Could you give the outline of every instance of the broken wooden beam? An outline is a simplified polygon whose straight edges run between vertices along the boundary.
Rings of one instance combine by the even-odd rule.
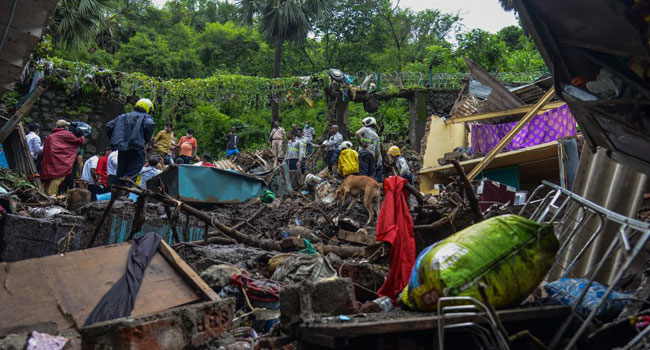
[[[123,186],[114,185],[114,189],[131,192],[139,196],[144,195],[157,200],[163,203],[163,205],[178,206],[180,210],[195,217],[207,223],[221,232],[228,237],[233,239],[245,245],[265,250],[274,251],[278,251],[282,250],[281,243],[277,241],[268,239],[261,239],[257,237],[252,237],[217,221],[210,214],[195,208],[166,194],[145,189],[140,188],[127,178],[122,178],[123,181],[132,183],[137,188],[131,188]],[[320,249],[325,254],[333,252],[343,258],[355,256],[363,256],[365,252],[363,248],[357,247],[341,247],[324,245],[320,245]],[[293,248],[305,249],[304,242],[301,242],[303,246],[299,247],[300,244],[295,244]],[[205,236],[207,242],[207,230]]]
[[[4,124],[0,130],[0,143],[3,143],[5,140],[24,118],[28,115],[37,99],[38,99],[45,90],[45,88],[39,85],[31,94],[27,99],[18,109],[10,119]]]
[[[481,162],[474,167],[467,177],[471,181],[491,163],[491,162],[514,138],[537,114],[537,112],[555,96],[555,91],[553,87],[546,92],[546,93],[508,133],[499,142],[484,158]]]
[[[339,229],[338,238],[339,240],[366,245],[372,245],[376,243],[376,237],[370,235],[352,232],[341,229]]]

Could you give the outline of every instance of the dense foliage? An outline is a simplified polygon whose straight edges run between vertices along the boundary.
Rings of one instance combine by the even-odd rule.
[[[371,72],[414,71],[427,72],[431,63],[435,72],[465,72],[466,68],[461,58],[466,56],[476,61],[490,71],[522,72],[545,70],[544,63],[530,40],[518,26],[505,27],[495,35],[479,29],[464,31],[461,16],[430,9],[418,12],[394,6],[387,0],[335,0],[327,16],[312,18],[311,29],[305,40],[285,41],[282,48],[282,76],[310,75],[331,67],[340,68],[347,72]],[[135,71],[161,78],[207,77],[217,73],[225,73],[272,77],[275,45],[267,23],[255,16],[247,18],[253,25],[248,27],[237,19],[245,4],[265,1],[241,1],[241,6],[220,0],[170,0],[160,9],[147,0],[113,0],[95,40],[80,42],[54,31],[55,55],[74,61],[81,61],[123,71]],[[65,3],[101,2],[98,0],[66,0]]]
[[[359,80],[369,73],[382,72],[385,89],[428,84],[431,76],[447,77],[453,84],[441,86],[452,88],[467,69],[462,57],[469,57],[490,71],[515,73],[510,80],[529,81],[545,70],[544,63],[531,41],[518,26],[509,26],[494,34],[479,29],[465,30],[460,16],[431,9],[417,12],[391,4],[390,0],[278,0],[284,8],[273,8],[274,2],[259,0],[242,0],[235,3],[221,0],[170,0],[160,9],[149,0],[62,0],[50,22],[51,51],[35,55],[49,58],[57,68],[67,70],[68,76],[52,75],[48,78],[70,90],[78,82],[83,94],[103,93],[102,79],[88,79],[108,75],[120,82],[120,93],[125,97],[133,94],[153,98],[158,107],[154,116],[160,128],[167,121],[173,121],[179,133],[190,127],[196,130],[201,151],[223,154],[225,136],[231,124],[239,127],[243,149],[251,149],[266,144],[272,101],[280,101],[280,116],[284,128],[310,120],[320,134],[324,131],[327,110],[322,88],[328,82],[325,70],[332,67],[342,69]],[[397,99],[383,104],[376,115],[386,135],[402,142],[406,137],[408,102]],[[350,104],[350,129],[355,130],[366,115],[361,105]],[[274,60],[278,51],[278,36],[281,40],[281,71],[275,67],[281,78],[274,80]],[[99,71],[91,66],[105,67],[110,71]],[[50,48],[45,41],[40,47]]]

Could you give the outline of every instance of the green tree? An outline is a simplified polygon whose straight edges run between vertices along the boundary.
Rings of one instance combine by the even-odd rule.
[[[493,72],[503,67],[505,63],[505,58],[507,51],[506,44],[496,35],[480,29],[474,29],[466,33],[458,34],[456,37],[458,45],[458,52],[463,55],[482,66],[485,70]]]
[[[58,4],[54,14],[50,20],[49,26],[52,33],[53,41],[66,47],[77,47],[90,42],[94,40],[96,36],[102,29],[102,24],[107,12],[111,9],[111,0],[61,0]]]
[[[252,25],[255,18],[259,16],[260,27],[265,36],[275,44],[275,54],[273,70],[273,77],[280,77],[283,45],[285,41],[302,42],[306,39],[313,21],[317,18],[330,12],[333,4],[332,0],[238,0],[240,17],[246,24]],[[272,99],[272,121],[279,120],[279,114],[278,95]]]
[[[256,74],[254,62],[255,57],[260,49],[260,40],[256,38],[256,33],[248,28],[238,26],[232,22],[227,22],[224,24],[218,23],[208,23],[203,32],[199,35],[197,44],[198,52],[201,61],[205,67],[212,71],[219,70],[240,74],[254,75]]]

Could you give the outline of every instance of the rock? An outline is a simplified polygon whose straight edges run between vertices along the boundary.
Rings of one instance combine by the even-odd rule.
[[[55,98],[56,96],[55,92],[51,90],[48,90],[43,93],[43,97],[50,100]]]
[[[353,283],[349,278],[335,278],[322,280],[315,282],[305,282],[297,284],[291,284],[282,288],[280,295],[280,310],[281,314],[280,318],[284,332],[295,335],[297,331],[297,326],[306,319],[315,315],[331,315],[350,314],[356,312],[355,305],[356,300]]]
[[[75,211],[84,205],[90,203],[91,199],[91,194],[89,190],[82,188],[72,188],[69,192],[67,203],[67,209],[71,211]]]
[[[5,337],[0,339],[0,349],[9,350],[22,350],[26,348],[27,341],[30,333],[13,333],[15,334],[10,334]]]
[[[201,273],[200,277],[212,288],[218,291],[225,286],[230,285],[231,281],[233,275],[237,274],[241,274],[243,270],[233,265],[225,264],[218,264],[210,267]]]
[[[309,229],[303,226],[292,225],[288,225],[285,229],[289,237],[296,237],[300,238],[305,239],[312,243],[320,243],[321,239],[317,236]]]

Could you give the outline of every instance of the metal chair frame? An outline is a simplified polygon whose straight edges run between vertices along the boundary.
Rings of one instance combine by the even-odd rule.
[[[561,277],[574,277],[588,279],[588,284],[572,307],[569,315],[555,335],[549,347],[555,349],[566,332],[573,319],[581,319],[578,313],[578,307],[582,302],[589,288],[609,257],[621,249],[625,253],[622,264],[617,268],[606,292],[601,298],[598,304],[584,319],[579,328],[572,336],[565,349],[570,350],[585,332],[595,317],[598,310],[604,303],[633,261],[650,240],[650,224],[621,215],[594,203],[548,181],[543,181],[541,185],[535,189],[519,214],[539,223],[554,223],[556,227],[556,234],[562,243],[559,249],[555,265],[563,270]],[[606,226],[611,228],[612,224],[618,233],[609,245],[602,259],[592,268],[581,276],[577,276],[572,272],[576,265],[597,238],[603,233]],[[585,244],[566,266],[560,264],[559,260],[577,234],[588,237]],[[645,329],[625,348],[627,349],[650,336],[650,330]],[[585,230],[590,223],[595,225]]]

